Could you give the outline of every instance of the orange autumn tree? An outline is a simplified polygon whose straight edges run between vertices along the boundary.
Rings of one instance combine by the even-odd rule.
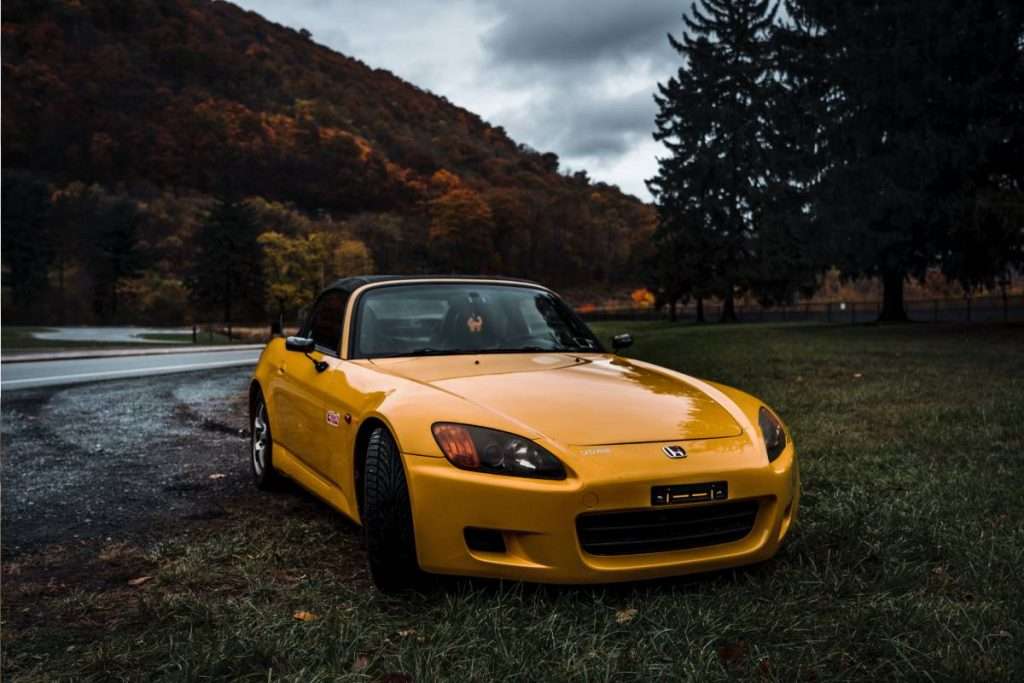
[[[490,207],[479,193],[466,187],[455,187],[429,203],[431,220],[429,230],[429,251],[435,262],[443,271],[465,273],[486,273],[494,268],[494,218]]]

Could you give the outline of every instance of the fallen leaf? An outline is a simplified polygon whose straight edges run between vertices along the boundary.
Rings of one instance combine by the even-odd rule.
[[[226,474],[220,473],[213,473],[215,474],[210,474],[208,478],[212,480],[222,479],[226,477]]]
[[[416,629],[409,628],[411,629],[402,629],[398,631],[398,635],[402,637],[407,637],[411,635],[415,635],[417,633]]]
[[[152,580],[152,576],[141,576],[128,581],[128,585],[135,587],[140,586]]]
[[[853,377],[858,379],[863,377],[862,373],[855,373],[854,372]]]
[[[308,611],[301,610],[295,612],[293,616],[296,620],[305,621],[313,621],[319,618],[318,615]]]
[[[725,643],[719,646],[717,650],[718,656],[721,663],[728,666],[735,666],[744,658],[747,652],[747,644],[743,641],[739,641],[732,643]]]
[[[358,655],[355,659],[352,666],[352,672],[359,672],[363,671],[368,668],[369,664],[369,660],[367,656],[363,655]]]
[[[625,608],[627,609],[620,610],[616,612],[616,619],[617,623],[622,624],[627,623],[633,620],[639,611],[634,608]]]

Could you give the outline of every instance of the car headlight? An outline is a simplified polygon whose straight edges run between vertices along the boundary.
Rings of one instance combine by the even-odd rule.
[[[771,462],[778,458],[786,447],[786,436],[781,422],[773,413],[763,406],[759,409],[758,420],[766,448],[769,462]]]
[[[445,457],[454,465],[462,469],[498,474],[548,479],[566,479],[565,468],[555,456],[532,441],[506,432],[474,426],[452,423],[435,423],[432,427],[432,432]]]

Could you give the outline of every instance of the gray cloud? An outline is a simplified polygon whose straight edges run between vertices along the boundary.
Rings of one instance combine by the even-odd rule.
[[[656,106],[649,91],[643,90],[621,98],[603,98],[591,103],[585,108],[577,106],[569,121],[563,147],[568,156],[599,156],[608,154],[617,155],[624,153],[636,140],[638,136],[645,136],[651,131]]]
[[[679,66],[679,57],[670,47],[665,34],[682,30],[682,14],[689,10],[690,0],[644,0],[636,3],[617,0],[525,0],[496,3],[498,18],[482,35],[484,54],[498,82],[508,88],[529,90],[534,96],[518,103],[514,109],[496,114],[514,136],[523,135],[533,146],[558,152],[565,167],[589,170],[592,177],[613,183],[644,198],[650,198],[643,181],[657,170],[655,156],[663,149],[651,140],[656,108],[652,95],[658,82],[666,80]]]
[[[670,54],[664,35],[669,31],[677,29],[685,4],[677,0],[646,0],[639,2],[624,2],[620,0],[572,0],[565,2],[528,0],[500,3],[502,19],[485,34],[485,44],[496,62],[554,65],[561,63],[589,63],[610,59],[628,59],[644,54],[665,58]]]
[[[545,148],[556,149],[564,158],[614,156],[623,154],[641,137],[649,136],[656,108],[650,90],[646,88],[623,94],[589,91],[581,87],[570,99],[555,93],[507,115],[516,128],[523,128],[528,124],[540,131],[540,139]],[[579,167],[579,162],[572,163]]]

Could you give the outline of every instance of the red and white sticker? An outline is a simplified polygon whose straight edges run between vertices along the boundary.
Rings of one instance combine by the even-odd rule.
[[[326,413],[326,420],[327,424],[333,427],[338,427],[340,423],[340,417],[339,413],[334,411],[328,410]]]

